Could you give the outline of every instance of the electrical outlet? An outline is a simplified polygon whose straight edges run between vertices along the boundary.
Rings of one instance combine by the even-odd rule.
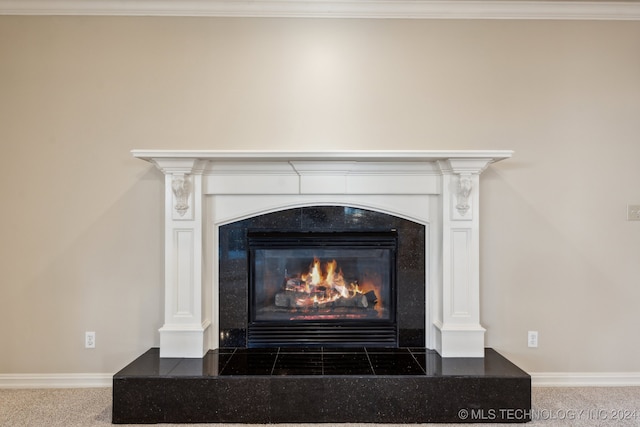
[[[537,348],[538,346],[538,331],[528,331],[528,347],[533,348]]]
[[[96,337],[95,332],[91,332],[87,331],[86,333],[85,331],[85,348],[91,349],[96,347]]]
[[[640,221],[640,205],[627,205],[627,220],[630,221]]]

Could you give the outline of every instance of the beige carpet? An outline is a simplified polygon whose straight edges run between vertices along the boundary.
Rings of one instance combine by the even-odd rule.
[[[594,387],[590,388],[533,388],[532,397],[534,421],[526,426],[600,426],[604,427],[625,426],[640,426],[640,387]],[[0,389],[0,426],[5,427],[27,426],[31,427],[50,426],[78,427],[111,425],[111,388],[100,388],[98,389],[41,389],[35,390],[13,389]],[[241,424],[197,424],[202,426],[246,427]],[[373,426],[373,424],[342,424],[343,427],[356,427]],[[279,424],[278,427],[291,427],[295,424]],[[484,416],[486,420],[491,418],[492,414],[476,414]],[[315,424],[305,424],[304,427],[313,427]],[[439,424],[439,426],[453,426],[450,424]],[[330,424],[319,424],[324,427]],[[169,424],[176,427],[181,425]],[[481,424],[486,426],[495,424]]]

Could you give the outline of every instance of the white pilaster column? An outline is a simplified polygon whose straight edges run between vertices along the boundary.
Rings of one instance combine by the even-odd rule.
[[[437,318],[434,323],[437,331],[436,346],[442,357],[484,357],[484,339],[485,329],[480,325],[479,282],[479,175],[493,159],[468,159],[460,158],[440,161],[439,165],[443,176],[442,183],[442,261],[441,318]]]
[[[160,357],[184,357],[201,358],[209,348],[207,329],[210,325],[210,316],[205,311],[203,301],[203,221],[202,163],[197,159],[155,159],[156,166],[165,174],[165,301],[164,324],[160,329]]]

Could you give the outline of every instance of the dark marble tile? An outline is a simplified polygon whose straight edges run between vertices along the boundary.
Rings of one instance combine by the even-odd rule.
[[[209,413],[207,418],[201,422],[266,424],[270,422],[271,413],[270,395],[271,381],[265,377],[226,377],[227,380],[218,381],[216,391],[218,398],[218,402],[216,406],[209,409]]]
[[[224,376],[239,375],[247,376],[248,375],[271,375],[277,355],[277,353],[269,352],[250,352],[236,351],[225,365],[219,374]]]
[[[158,376],[165,375],[172,371],[183,359],[179,358],[159,358],[159,348],[152,348],[124,368],[119,373],[115,374],[125,377],[133,377],[138,376],[143,377]]]
[[[373,375],[374,373],[373,369],[365,352],[347,352],[345,353],[323,353],[323,371],[324,375],[341,375],[345,376],[362,375]]]
[[[401,347],[397,348],[393,347],[366,347],[366,352],[370,354],[376,353],[397,354],[402,355],[409,354],[411,353],[409,349],[410,348]]]
[[[345,230],[344,208],[340,207],[326,206],[319,206],[315,207],[308,207],[301,209],[301,228],[310,231],[324,231]]]
[[[365,353],[365,347],[323,347],[322,350],[324,354],[331,353],[337,353],[341,354],[348,353]]]
[[[233,224],[223,226],[219,228],[219,259],[225,262],[231,262],[246,257],[247,245],[246,233],[247,225],[244,220]],[[233,274],[234,272],[230,270],[226,274]]]
[[[410,349],[413,356],[422,369],[423,369],[428,376],[437,376],[442,375],[442,359],[435,350],[417,349]]]
[[[261,230],[270,231],[282,229],[297,230],[302,228],[301,222],[302,210],[303,208],[292,208],[294,209],[285,210],[253,217],[243,221],[244,226],[249,230]]]
[[[262,347],[260,348],[235,348],[234,354],[238,355],[242,355],[247,354],[247,355],[260,354],[268,354],[275,355],[281,350],[276,347]]]
[[[217,353],[220,354],[233,353],[239,350],[243,350],[247,347],[236,348],[230,347],[220,347],[220,348],[209,350],[207,354]]]
[[[521,377],[528,374],[524,371],[493,349],[488,347],[485,351],[484,364],[485,368],[483,373],[488,376],[496,376],[503,377],[507,376],[512,377]],[[441,360],[447,360],[446,358]]]
[[[229,348],[246,347],[246,336],[247,332],[246,329],[236,328],[230,329],[220,329],[219,344],[221,348]]]
[[[322,347],[283,347],[278,349],[280,354],[295,353],[322,353],[323,351]]]
[[[248,283],[247,256],[245,251],[240,259],[226,260],[220,260],[219,289],[220,329],[246,329],[246,325],[248,317]]]
[[[379,406],[376,401],[380,393],[389,393],[376,385],[377,381],[372,381],[372,377],[363,378],[356,376],[336,376],[336,377],[324,379],[324,388],[326,392],[323,396],[322,404],[327,408],[324,415],[324,422],[333,424],[344,423],[373,423],[377,421],[379,412],[384,409]]]
[[[338,377],[325,380],[326,388],[331,391],[325,395],[325,405],[332,410],[325,415],[325,422],[340,423],[411,423],[421,422],[424,418],[427,407],[426,402],[431,396],[427,393],[421,393],[422,378],[416,377],[370,377],[366,378],[358,377]]]
[[[273,371],[273,375],[323,375],[322,357],[322,353],[306,353],[301,352],[297,353],[279,353]]]
[[[327,409],[323,404],[323,397],[326,393],[321,376],[312,377],[306,376],[297,377],[285,376],[275,376],[271,378],[270,389],[270,423],[299,423],[314,422],[321,423],[325,421],[325,413]]]
[[[169,376],[176,377],[201,377],[207,374],[207,358],[206,357],[202,358],[193,358],[181,359],[179,363],[168,373]]]
[[[380,423],[409,423],[424,419],[425,413],[428,408],[430,394],[424,391],[425,385],[423,378],[413,377],[398,377],[394,378],[384,377],[375,382],[372,392],[374,393],[373,398],[377,409],[375,422]]]
[[[147,377],[129,377],[121,371],[114,376],[113,384],[112,417],[112,422],[116,424],[135,423],[158,423],[163,421],[167,407],[166,400],[166,391],[164,386],[155,375]]]
[[[368,356],[371,362],[375,375],[400,375],[404,376],[419,375],[426,375],[420,364],[416,360],[411,353],[393,353],[369,353]]]
[[[233,355],[236,349],[218,349],[214,350],[210,350],[205,356],[204,359],[203,376],[218,376],[226,365]]]
[[[398,333],[398,341],[402,347],[410,347],[423,346],[425,343],[425,333],[424,329],[417,328],[415,329],[399,328]]]
[[[207,379],[199,378],[191,382],[182,381],[160,380],[165,394],[164,412],[163,423],[195,423],[202,422],[204,418],[208,415],[210,408],[215,407],[219,404],[220,400],[217,392],[216,381],[212,379]]]
[[[459,419],[460,409],[474,410],[486,414],[494,412],[496,416],[492,419],[486,419],[482,422],[498,423],[503,422],[526,422],[528,419],[509,419],[502,410],[518,408],[525,411],[531,409],[531,387],[530,378],[524,377],[518,379],[512,378],[498,378],[454,376],[434,378],[424,385],[429,388],[428,394],[432,397],[431,402],[434,407],[428,411],[428,422],[469,422],[469,419]]]
[[[485,361],[483,358],[448,358],[446,359],[442,359],[441,364],[441,370],[440,374],[444,376],[477,376],[482,377],[486,376]]]

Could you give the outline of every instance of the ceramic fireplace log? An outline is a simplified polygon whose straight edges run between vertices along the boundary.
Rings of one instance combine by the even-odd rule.
[[[349,297],[342,297],[330,302],[313,302],[309,295],[290,291],[285,291],[275,294],[274,299],[274,305],[279,308],[308,308],[321,306],[326,307],[352,307],[364,309],[373,308],[373,305],[378,301],[374,291],[370,291],[365,294],[359,294]],[[305,300],[309,300],[309,304],[300,304],[299,301],[304,299]]]

